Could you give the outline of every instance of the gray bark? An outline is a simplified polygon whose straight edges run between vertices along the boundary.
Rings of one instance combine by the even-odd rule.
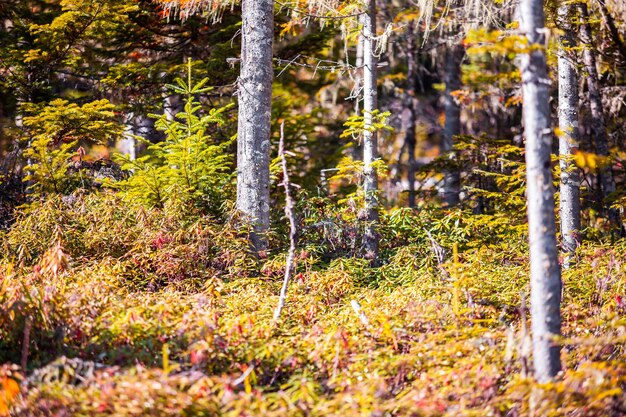
[[[377,108],[377,61],[375,53],[376,19],[375,0],[368,0],[368,13],[362,14],[363,36],[364,40],[363,51],[364,68],[363,75],[363,104],[364,122],[363,145],[363,155],[364,171],[363,186],[365,197],[365,219],[367,223],[364,236],[364,246],[366,253],[366,258],[374,260],[378,257],[378,233],[377,229],[379,217],[378,210],[378,176],[373,164],[378,158],[377,132],[372,129],[373,121],[373,113]]]
[[[356,95],[355,104],[354,108],[355,114],[359,114],[361,109],[360,108],[361,103],[360,101],[362,85],[363,80],[361,67],[363,66],[363,46],[364,48],[363,37],[361,33],[358,37],[357,43],[355,65],[357,69],[354,80],[355,84],[354,90]]]
[[[140,136],[149,141],[154,141],[154,139],[151,139],[155,133],[155,121],[151,118],[146,115],[138,115],[135,119],[135,123],[136,135]]]
[[[154,142],[156,132],[153,119],[145,115],[129,113],[126,118],[124,135],[117,145],[120,152],[129,157],[130,160],[135,160],[138,154],[146,148],[142,143],[137,141],[134,136],[139,136],[149,141]]]
[[[603,19],[609,30],[612,39],[615,44],[617,49],[620,53],[623,61],[626,60],[626,46],[621,39],[619,31],[615,24],[614,20],[606,5],[605,0],[598,0],[599,8],[602,15]]]
[[[465,54],[464,48],[460,45],[456,45],[446,52],[445,83],[444,107],[445,117],[442,152],[447,154],[451,164],[454,164],[455,159],[455,154],[453,150],[455,136],[458,136],[461,132],[461,120],[460,122],[461,108],[451,93],[461,88],[461,64]],[[460,200],[460,178],[458,169],[451,167],[444,172],[444,183],[441,192],[443,200],[449,206],[454,206],[458,204]]]
[[[407,175],[408,185],[408,206],[414,208],[416,204],[415,185],[416,163],[415,159],[416,141],[417,97],[416,84],[417,86],[417,70],[416,41],[413,22],[409,22],[407,32],[407,73],[406,104],[407,107],[406,114],[405,142],[408,155],[408,171]]]
[[[531,305],[531,316],[533,340],[533,354],[535,377],[540,382],[547,382],[554,378],[561,369],[560,354],[560,346],[552,340],[555,336],[559,336],[561,331],[560,305],[562,288],[556,238],[556,226],[554,210],[554,191],[552,183],[551,159],[552,133],[550,121],[549,84],[545,52],[546,32],[542,0],[520,0],[521,28],[528,38],[531,51],[521,56],[524,131],[526,142],[527,188],[530,257]]]
[[[559,127],[562,132],[559,138],[559,150],[561,174],[560,183],[560,206],[562,249],[566,253],[565,268],[569,267],[571,256],[578,246],[578,236],[580,229],[580,172],[572,158],[579,146],[578,115],[579,96],[578,91],[578,77],[576,67],[576,54],[572,50],[575,46],[575,40],[571,21],[574,16],[575,10],[574,6],[565,4],[559,7],[558,14],[558,20],[559,26],[563,33],[559,38],[558,63],[558,89],[559,93],[558,108]]]
[[[588,89],[589,104],[591,115],[591,129],[595,142],[596,154],[603,156],[609,156],[610,152],[603,110],[602,99],[602,94],[600,90],[598,73],[596,65],[596,57],[594,52],[597,47],[594,43],[592,31],[589,22],[589,14],[587,6],[584,2],[579,4],[582,23],[580,26],[580,38],[583,48],[583,63],[585,70]],[[615,191],[615,184],[612,171],[610,167],[601,168],[598,172],[601,192],[603,199]]]
[[[17,103],[14,124],[15,122],[15,126],[19,129],[23,129],[23,116],[21,108],[25,100],[21,98],[17,97]]]
[[[176,120],[176,115],[184,110],[184,104],[180,95],[176,94],[165,94],[164,99],[164,113],[168,121],[172,121]]]
[[[118,144],[118,148],[121,153],[126,156],[131,160],[135,160],[137,155],[136,154],[136,141],[134,137],[136,133],[134,122],[134,116],[131,112],[126,118],[124,133],[123,137],[119,140]]]
[[[273,73],[272,61],[273,57],[274,0],[242,0],[242,34],[241,67],[239,81],[239,102],[237,156],[237,209],[242,213],[244,221],[252,226],[251,244],[256,251],[264,250],[267,245],[266,233],[269,229],[269,182],[271,105]]]
[[[357,69],[355,72],[354,81],[354,107],[355,115],[359,115],[361,111],[361,105],[363,85],[363,53],[364,41],[362,33],[358,35],[355,61],[355,65]],[[362,146],[356,140],[350,150],[353,161],[360,160],[362,157]]]

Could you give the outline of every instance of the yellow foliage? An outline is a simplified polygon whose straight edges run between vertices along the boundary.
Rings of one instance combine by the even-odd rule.
[[[608,163],[609,158],[604,156],[578,150],[574,155],[573,159],[575,163],[579,168],[592,170],[592,171],[604,166]]]

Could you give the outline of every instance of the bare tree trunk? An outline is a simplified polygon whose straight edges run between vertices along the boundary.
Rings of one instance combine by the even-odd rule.
[[[135,117],[135,127],[137,135],[142,137],[150,142],[152,137],[155,132],[155,121],[151,118],[144,114],[141,114]],[[154,139],[151,140],[154,141]]]
[[[602,102],[602,94],[600,90],[598,73],[596,65],[595,47],[592,32],[589,22],[589,14],[587,6],[583,1],[579,5],[582,22],[580,26],[580,38],[583,48],[583,62],[585,70],[588,89],[589,103],[591,115],[591,129],[595,142],[596,154],[608,157],[610,153]],[[604,199],[616,190],[611,166],[599,169],[599,181],[602,197]]]
[[[355,114],[359,114],[361,109],[360,107],[361,103],[360,99],[361,95],[360,92],[362,88],[363,78],[362,74],[363,72],[361,68],[363,65],[363,57],[364,39],[362,34],[359,34],[357,41],[356,56],[355,65],[357,69],[356,74],[354,79],[355,85],[355,95],[356,95],[354,108]]]
[[[176,115],[184,110],[184,105],[180,95],[174,94],[165,93],[163,105],[164,105],[164,113],[168,121],[176,121]]]
[[[362,15],[364,45],[363,49],[364,63],[364,76],[363,101],[364,123],[363,144],[364,182],[363,186],[365,197],[365,219],[367,223],[364,236],[364,246],[367,259],[375,260],[378,256],[378,233],[377,228],[379,219],[378,208],[378,180],[377,173],[373,164],[378,158],[377,132],[373,131],[373,113],[377,108],[377,60],[375,54],[376,16],[376,0],[368,0],[368,12]]]
[[[176,121],[176,115],[184,110],[184,104],[180,95],[174,93],[166,86],[167,74],[165,71],[160,74],[161,81],[164,85],[162,94],[163,102],[163,108],[165,116],[168,121]]]
[[[364,41],[363,35],[361,32],[358,36],[357,43],[355,65],[357,69],[355,73],[354,82],[354,107],[355,115],[359,115],[361,111],[361,105],[363,85],[363,63]],[[362,156],[362,146],[358,141],[354,141],[350,151],[353,160],[360,160]]]
[[[30,341],[33,321],[30,315],[26,317],[24,327],[22,346],[21,353],[21,360],[20,362],[22,371],[26,374],[28,364],[28,360],[30,349]]]
[[[416,141],[416,122],[417,116],[416,112],[417,102],[417,69],[416,42],[413,22],[409,22],[407,32],[407,82],[406,95],[407,117],[405,123],[405,140],[408,157],[407,165],[408,165],[407,173],[408,189],[408,206],[412,208],[416,206],[415,185],[415,179],[416,163],[415,159]]]
[[[19,97],[17,99],[15,114],[15,118],[14,121],[15,125],[18,129],[22,129],[24,127],[23,125],[23,121],[22,106],[25,101],[23,98]]]
[[[241,67],[239,81],[239,108],[237,170],[237,209],[242,213],[244,220],[252,225],[251,244],[256,251],[264,250],[267,246],[266,234],[269,229],[269,181],[269,164],[272,85],[273,79],[273,42],[274,0],[242,0],[242,34]]]
[[[545,53],[546,32],[542,0],[521,0],[520,6],[521,16],[521,29],[528,39],[531,52],[521,56],[524,131],[526,140],[527,186],[531,282],[531,314],[533,341],[533,353],[535,376],[539,382],[547,382],[554,378],[561,369],[560,354],[560,346],[552,340],[561,333],[560,305],[562,288],[556,238],[556,226],[554,210],[554,191],[552,183],[551,158],[552,133],[550,121],[549,82]]]
[[[446,52],[446,64],[444,81],[446,85],[444,99],[444,105],[445,119],[442,152],[447,153],[451,164],[454,164],[455,159],[455,154],[453,150],[454,142],[454,137],[461,133],[461,125],[460,116],[461,110],[459,105],[451,93],[461,88],[461,63],[465,54],[464,47],[460,45],[456,45]],[[458,169],[451,167],[444,172],[444,183],[442,191],[442,196],[445,203],[449,206],[454,206],[458,204],[460,200],[460,179]]]
[[[566,256],[564,267],[569,268],[571,256],[575,251],[579,243],[578,236],[580,229],[580,172],[573,160],[573,155],[579,146],[578,113],[579,98],[578,91],[578,78],[575,61],[576,54],[572,50],[575,46],[575,40],[571,23],[575,13],[574,5],[565,4],[559,7],[558,14],[559,27],[563,32],[559,39],[558,64],[558,88],[559,94],[558,109],[559,125],[561,132],[559,139],[559,150],[561,174],[560,183],[560,207],[562,246]]]
[[[124,134],[122,138],[118,141],[117,147],[120,152],[131,160],[135,160],[137,155],[136,154],[136,141],[134,137],[136,133],[135,126],[135,117],[133,113],[130,113],[126,115]]]
[[[621,39],[619,32],[615,24],[615,22],[606,5],[606,0],[597,0],[600,7],[600,11],[607,26],[611,35],[612,39],[621,55],[622,61],[626,61],[626,46]]]

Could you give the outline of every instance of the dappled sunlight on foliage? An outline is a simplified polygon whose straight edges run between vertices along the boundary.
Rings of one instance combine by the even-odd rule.
[[[626,285],[623,257],[626,243],[620,241],[605,248],[595,245],[583,246],[577,255],[577,272],[565,273],[564,346],[565,373],[550,386],[538,386],[525,376],[531,363],[526,345],[528,274],[524,246],[514,227],[508,240],[493,243],[478,224],[454,211],[442,218],[406,210],[390,213],[383,223],[385,263],[374,270],[365,261],[343,256],[325,262],[323,253],[313,249],[330,236],[305,234],[298,253],[296,275],[290,289],[285,314],[278,324],[271,320],[279,289],[284,256],[279,250],[262,261],[249,255],[245,236],[203,217],[191,218],[166,211],[137,207],[106,191],[100,195],[74,193],[71,200],[53,197],[32,206],[2,239],[5,250],[0,275],[0,360],[19,363],[26,322],[31,321],[29,367],[37,368],[18,394],[12,381],[6,387],[14,415],[44,415],[64,413],[75,415],[270,415],[525,415],[550,411],[559,416],[586,409],[581,415],[593,416],[623,407],[626,370],[622,369],[625,307],[618,303]],[[459,234],[449,234],[447,222],[452,221]],[[49,363],[61,355],[78,359]],[[360,306],[364,319],[354,311],[353,300]],[[459,232],[467,228],[472,244]]]
[[[590,2],[458,0],[0,0],[0,417],[539,417],[626,417],[626,136],[625,7],[617,0]]]

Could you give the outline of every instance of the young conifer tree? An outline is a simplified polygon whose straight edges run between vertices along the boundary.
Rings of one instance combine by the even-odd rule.
[[[540,382],[547,382],[554,378],[561,369],[560,347],[553,339],[561,334],[561,323],[560,308],[562,284],[557,250],[554,193],[552,182],[551,157],[552,133],[550,116],[549,93],[549,82],[545,51],[546,33],[544,13],[542,0],[520,0],[520,26],[528,41],[528,52],[521,56],[524,131],[526,142],[527,188],[531,281],[531,313],[534,367],[536,379]]]

